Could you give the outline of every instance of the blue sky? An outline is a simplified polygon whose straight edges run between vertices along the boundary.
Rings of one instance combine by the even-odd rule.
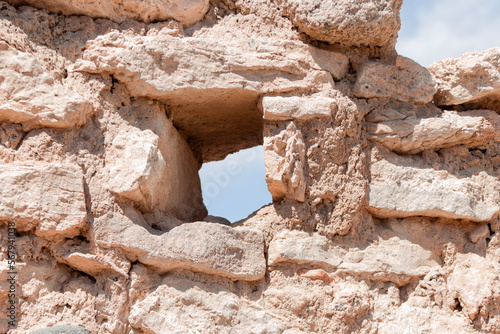
[[[436,61],[451,57],[458,57],[465,52],[474,51],[482,51],[494,46],[500,46],[500,0],[405,0],[401,12],[402,27],[400,31],[396,48],[399,54],[413,59],[422,65],[427,66]],[[207,163],[203,165],[200,174],[205,205],[211,215],[224,217],[233,222],[244,218],[264,205],[269,204],[272,200],[265,183],[264,155],[262,145],[230,155],[223,161]]]
[[[272,202],[271,196],[267,189],[265,178],[264,151],[262,146],[258,146],[252,148],[240,151],[227,157],[222,161],[205,163],[199,173],[202,181],[202,190],[204,201],[210,215],[223,217],[228,219],[232,222],[245,218],[254,211],[263,206]]]
[[[396,48],[399,54],[412,58],[423,66],[427,66],[434,62],[445,58],[458,57],[468,51],[482,51],[495,46],[500,46],[500,0],[404,0],[401,13],[402,28],[399,33],[398,43]]]

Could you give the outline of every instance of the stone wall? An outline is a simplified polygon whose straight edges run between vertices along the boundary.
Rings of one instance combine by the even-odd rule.
[[[7,0],[0,3],[0,308],[6,311],[15,289],[15,327],[7,311],[0,314],[0,333],[111,333],[115,334],[212,333],[298,334],[303,333],[499,333],[500,327],[500,48],[466,54],[458,59],[446,59],[425,68],[395,52],[402,0],[192,0],[143,1],[139,0]],[[219,160],[236,151],[264,144],[267,182],[274,201],[240,222],[228,226],[208,217],[202,199],[198,170],[204,162]],[[16,252],[15,283],[9,284],[9,250]]]

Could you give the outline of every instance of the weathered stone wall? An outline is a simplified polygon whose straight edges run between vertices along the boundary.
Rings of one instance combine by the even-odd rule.
[[[6,312],[0,314],[0,333],[111,333],[115,334],[204,333],[499,333],[500,320],[500,47],[423,67],[395,52],[402,0],[192,0],[143,1],[139,0],[36,0],[0,2],[0,309],[7,310],[13,286],[17,301],[14,327]],[[233,226],[207,221],[198,172],[203,162],[218,160],[238,150],[264,144],[266,180],[274,201]],[[16,252],[16,284],[9,284],[9,247]]]

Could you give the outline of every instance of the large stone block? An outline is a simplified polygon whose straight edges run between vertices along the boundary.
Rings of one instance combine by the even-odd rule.
[[[251,281],[263,278],[266,270],[266,264],[264,256],[264,240],[261,232],[256,230],[243,227],[231,227],[226,225],[204,222],[186,223],[160,235],[156,235],[152,230],[145,227],[146,225],[138,214],[130,209],[126,212],[129,217],[116,214],[102,217],[95,221],[94,228],[96,243],[106,248],[121,248],[131,260],[137,260],[153,268],[162,274],[175,269],[184,269],[221,276],[236,280],[247,280]]]
[[[323,236],[316,234],[309,234],[305,232],[293,231],[285,231],[276,236],[270,243],[268,253],[268,261],[270,266],[288,263],[333,267],[336,273],[342,272],[362,276],[372,280],[391,281],[399,285],[403,285],[413,278],[426,275],[431,268],[439,265],[431,251],[426,249],[421,246],[410,241],[394,237],[387,240],[381,239],[362,250],[355,248],[346,250]]]
[[[22,123],[25,130],[40,127],[69,128],[83,125],[94,111],[92,105],[81,95],[63,85],[57,75],[48,70],[51,66],[46,63],[36,55],[17,50],[0,41],[0,122]]]
[[[460,174],[450,172],[446,170],[437,170],[424,164],[413,156],[399,156],[392,154],[385,154],[381,160],[375,161],[370,165],[371,180],[369,188],[368,209],[375,215],[381,217],[406,217],[418,215],[456,219],[465,219],[475,221],[484,221],[491,220],[500,210],[500,182],[497,176],[480,170],[464,171]]]
[[[314,40],[324,41],[332,44],[341,43],[350,46],[383,46],[395,42],[400,25],[399,13],[402,4],[402,0],[373,0],[367,1],[337,0],[306,0],[281,0],[281,4],[284,13],[300,31],[308,35]]]
[[[165,182],[162,178],[166,168],[166,163],[158,147],[159,137],[149,130],[144,131],[131,131],[125,134],[121,134],[115,137],[109,150],[106,156],[106,172],[108,175],[108,180],[107,188],[114,193],[120,196],[131,200],[135,203],[144,211],[151,211],[154,206],[164,198],[159,198],[162,192],[160,188],[165,187]]]
[[[168,211],[181,220],[189,221],[202,220],[206,215],[206,210],[202,200],[200,179],[198,173],[200,164],[184,137],[177,130],[161,108],[154,104],[147,104],[136,102],[129,107],[121,108],[121,114],[134,126],[125,126],[120,129],[106,150],[104,174],[107,189],[121,197],[129,200],[143,212],[150,212],[156,210]]]
[[[403,119],[383,120],[379,122],[368,122],[367,129],[371,140],[379,142],[392,151],[402,154],[414,154],[430,149],[434,150],[464,144],[470,147],[476,147],[484,144],[491,139],[500,141],[500,115],[493,111],[483,110],[476,110],[465,112],[444,111],[442,114],[431,117],[422,117],[410,116]]]
[[[145,333],[263,333],[276,334],[281,333],[304,334],[300,331],[285,331],[293,326],[283,317],[262,307],[259,302],[241,298],[225,286],[216,281],[207,284],[186,279],[171,277],[166,277],[157,288],[149,293],[146,297],[134,302],[131,308],[129,320],[132,328]],[[135,284],[141,284],[140,280]]]
[[[34,167],[10,165],[0,165],[0,220],[16,221],[16,227],[21,230],[37,226],[37,234],[43,237],[75,237],[86,226],[87,216],[83,183],[83,174],[80,167],[69,165],[62,166],[58,165],[43,165]]]
[[[180,38],[167,35],[147,36],[135,35],[131,36],[115,31],[101,36],[89,42],[81,59],[75,63],[74,70],[92,73],[111,73],[128,87],[132,96],[162,99],[175,99],[179,102],[183,97],[192,99],[194,94],[199,94],[198,90],[205,90],[213,99],[224,90],[244,91],[259,93],[283,92],[297,90],[317,91],[330,88],[334,85],[331,75],[316,62],[307,45],[298,41],[282,41],[275,39],[259,39],[250,44],[237,39],[223,43],[217,40],[194,37]]]
[[[377,62],[369,62],[363,65],[359,71],[358,76],[353,91],[354,95],[361,98],[379,98],[386,97],[405,102],[413,101],[417,103],[426,103],[431,102],[436,91],[434,80],[431,74],[428,70],[407,57],[397,56],[395,66]]]
[[[482,52],[471,52],[463,55],[459,58],[449,58],[432,64],[428,68],[433,75],[437,84],[438,90],[434,98],[435,103],[442,106],[447,105],[457,105],[474,102],[491,96],[498,101],[500,97],[500,47],[495,47]],[[488,108],[488,105],[482,105],[479,103],[475,108]]]

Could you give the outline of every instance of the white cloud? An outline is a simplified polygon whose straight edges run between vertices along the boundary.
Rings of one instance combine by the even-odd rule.
[[[411,58],[425,66],[445,58],[458,57],[465,52],[474,51],[482,51],[494,46],[500,46],[500,1],[494,0],[441,0],[433,2],[423,1],[416,3],[411,3],[411,10],[416,11],[412,13],[405,12],[405,6],[402,12],[402,28],[397,46],[398,53]],[[417,26],[410,27],[405,25],[405,16],[414,16],[409,22]]]

